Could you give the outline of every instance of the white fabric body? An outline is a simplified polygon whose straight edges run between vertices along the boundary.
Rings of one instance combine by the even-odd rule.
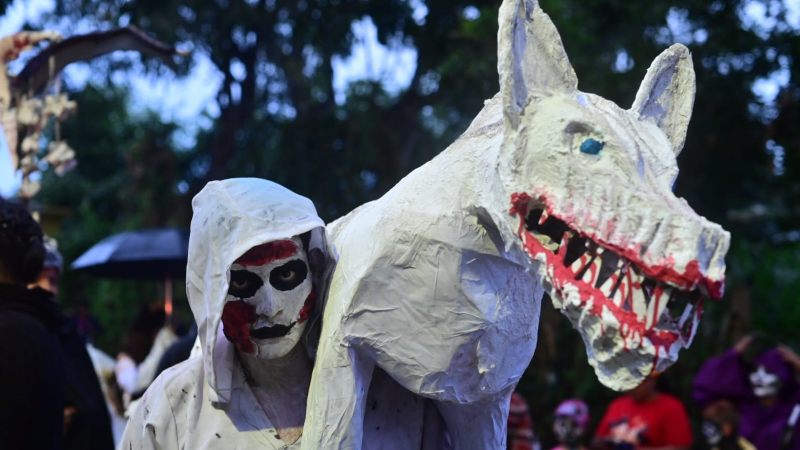
[[[229,401],[224,408],[217,407],[209,400],[213,394],[205,378],[202,357],[195,357],[164,371],[148,389],[132,416],[125,431],[120,448],[139,450],[181,450],[185,449],[240,450],[256,448],[271,449],[299,449],[300,440],[289,446],[277,437],[277,432],[258,403],[239,366],[234,367]],[[220,333],[221,340],[226,338]]]
[[[115,448],[119,445],[127,420],[118,413],[110,401],[110,395],[108,381],[109,377],[114,376],[115,364],[115,360],[110,356],[90,343],[86,343],[86,348],[92,362],[93,367],[98,378],[100,385],[111,421],[112,432]]]
[[[236,259],[250,249],[264,243],[288,239],[312,231],[308,252],[319,249],[329,262],[324,235],[324,226],[311,201],[269,181],[245,178],[210,182],[193,200],[193,216],[190,236],[187,272],[187,294],[198,328],[201,354],[171,368],[159,376],[147,390],[126,428],[122,448],[143,449],[192,449],[297,448],[300,441],[288,446],[280,439],[246,381],[234,347],[223,334],[221,316],[228,290],[230,269]],[[315,281],[323,290],[326,274],[314,273]],[[306,345],[302,339],[298,345]]]
[[[584,338],[588,359],[602,383],[617,390],[631,389],[653,370],[663,370],[676,360],[679,350],[688,345],[697,326],[698,310],[689,308],[679,317],[671,317],[665,307],[673,291],[721,296],[729,234],[699,215],[670,191],[678,171],[676,156],[683,146],[694,97],[694,75],[688,50],[679,44],[669,48],[652,63],[632,108],[626,110],[598,96],[577,91],[577,80],[552,22],[534,0],[505,0],[500,10],[499,57],[500,93],[490,100],[463,135],[439,155],[404,178],[382,198],[362,206],[328,226],[329,239],[339,256],[324,310],[323,329],[312,379],[302,449],[410,448],[390,441],[378,442],[371,426],[373,404],[390,404],[399,388],[430,400],[444,424],[449,445],[459,449],[504,449],[509,396],[535,351],[541,298],[545,290]],[[616,254],[617,273],[626,274],[624,295],[616,296],[594,286],[599,266],[590,262],[604,251]],[[536,207],[543,209],[542,223],[552,216],[565,224],[565,233],[555,239],[529,231],[525,220]],[[585,279],[573,272],[558,249],[577,237],[587,241],[582,267],[590,269]],[[385,372],[399,386],[376,388],[374,375]],[[656,287],[644,298],[645,274]],[[386,397],[373,398],[377,389]]]

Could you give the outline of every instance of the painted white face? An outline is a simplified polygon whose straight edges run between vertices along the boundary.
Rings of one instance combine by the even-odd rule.
[[[303,334],[309,316],[315,304],[310,271],[302,241],[296,236],[291,239],[269,242],[252,248],[233,263],[230,270],[229,286],[222,318],[224,334],[241,352],[251,353],[262,359],[272,359],[282,357],[295,347]]]
[[[753,390],[754,395],[758,397],[765,397],[773,395],[777,393],[780,387],[780,380],[778,376],[769,372],[763,367],[763,366],[759,366],[756,370],[749,375],[750,380]]]

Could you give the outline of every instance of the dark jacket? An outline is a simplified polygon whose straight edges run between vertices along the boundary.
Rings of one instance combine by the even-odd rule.
[[[75,322],[71,319],[63,322],[59,330],[58,335],[65,366],[65,406],[75,408],[75,412],[66,428],[64,438],[64,450],[113,450],[114,446],[110,418],[103,393],[97,376],[86,348],[86,343],[83,337],[79,335]]]
[[[64,364],[57,337],[57,332],[62,320],[57,306],[49,292],[39,289],[27,289],[23,286],[0,284],[0,390],[0,447],[17,450],[34,449],[62,449],[64,392]]]

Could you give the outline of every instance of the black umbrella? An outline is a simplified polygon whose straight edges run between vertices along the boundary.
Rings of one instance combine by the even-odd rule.
[[[169,316],[172,311],[172,279],[185,277],[188,249],[188,231],[174,228],[161,228],[124,232],[107,237],[90,248],[72,263],[71,268],[84,271],[100,277],[128,279],[156,279],[165,281],[165,311]]]

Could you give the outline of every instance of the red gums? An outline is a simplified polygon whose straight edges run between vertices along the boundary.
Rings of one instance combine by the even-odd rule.
[[[316,294],[313,286],[311,291],[299,313],[299,317],[297,323],[302,323],[308,319],[313,311],[315,307],[316,303]]]
[[[223,331],[226,338],[235,345],[238,350],[245,353],[253,353],[255,349],[250,338],[250,327],[256,317],[254,306],[242,301],[230,301],[225,303],[222,315]]]
[[[688,263],[683,273],[677,271],[673,268],[674,262],[671,257],[666,258],[662,264],[648,265],[643,262],[637,249],[625,248],[606,241],[593,234],[579,232],[584,236],[625,258],[640,267],[646,276],[670,283],[684,290],[690,290],[698,284],[703,285],[711,298],[717,300],[722,298],[724,291],[724,280],[712,280],[704,275],[697,260],[693,260]],[[528,193],[512,193],[511,198],[512,206],[508,213],[519,215],[524,223],[528,205],[532,198]],[[546,208],[548,215],[558,218],[566,223],[571,223],[563,217],[553,212],[551,205],[543,194],[538,197]]]
[[[646,324],[639,320],[633,311],[627,311],[615,304],[592,286],[580,280],[573,280],[572,271],[557,260],[558,256],[545,248],[538,240],[528,233],[527,243],[523,236],[526,232],[525,223],[525,214],[527,210],[527,201],[531,198],[525,194],[512,197],[512,206],[510,213],[519,215],[520,223],[517,233],[523,242],[524,247],[530,256],[541,254],[545,256],[547,267],[553,271],[553,287],[563,296],[564,280],[568,280],[579,290],[581,302],[585,304],[592,299],[590,313],[601,318],[604,307],[614,316],[619,324],[619,333],[623,340],[624,349],[629,350],[627,341],[630,337],[638,335],[642,338],[648,338],[655,348],[655,353],[652,371],[655,371],[661,349],[667,349],[678,340],[679,334],[650,328],[646,328]],[[601,319],[601,328],[603,323]]]
[[[298,249],[296,244],[290,240],[280,240],[263,244],[253,247],[236,260],[234,263],[244,266],[260,266],[276,260],[287,258],[294,255]]]

